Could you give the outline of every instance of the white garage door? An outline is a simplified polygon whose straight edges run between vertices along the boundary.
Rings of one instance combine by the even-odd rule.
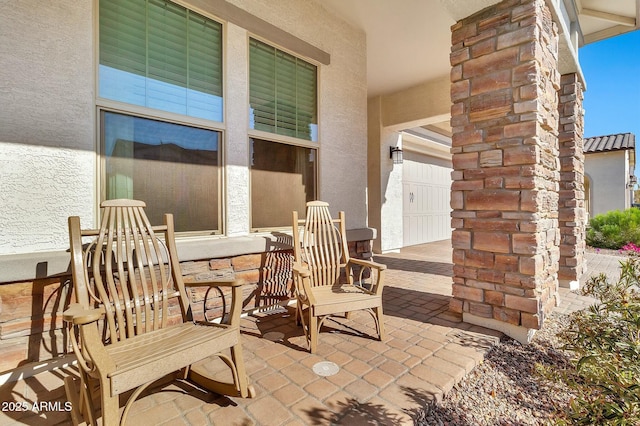
[[[451,162],[416,153],[405,151],[403,166],[403,245],[408,246],[451,238],[450,200],[451,182]]]

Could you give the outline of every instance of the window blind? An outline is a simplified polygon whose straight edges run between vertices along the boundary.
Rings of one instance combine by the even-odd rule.
[[[277,134],[313,141],[317,141],[317,71],[316,66],[280,50],[259,41],[250,39],[250,105],[252,114],[251,121],[252,128]]]
[[[196,117],[222,121],[222,28],[221,24],[167,0],[100,0],[100,96],[115,100]]]

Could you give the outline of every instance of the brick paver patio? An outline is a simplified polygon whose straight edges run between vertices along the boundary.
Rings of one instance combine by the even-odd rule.
[[[247,317],[242,321],[244,356],[250,381],[256,388],[257,398],[247,399],[212,396],[181,382],[159,385],[134,404],[129,420],[131,425],[240,425],[413,424],[412,418],[428,401],[438,400],[479,363],[501,334],[494,331],[462,323],[459,316],[448,311],[451,288],[451,247],[449,240],[407,248],[398,253],[375,256],[375,260],[389,266],[384,297],[385,320],[388,336],[385,342],[374,340],[373,319],[364,312],[355,313],[349,322],[340,318],[328,321],[320,336],[318,354],[308,354],[302,329],[295,325],[293,308],[283,308]],[[61,378],[68,374],[75,374],[75,366],[39,374],[24,380],[8,382],[0,387],[0,402],[26,402],[30,408],[35,401],[65,401]],[[70,423],[65,411],[21,412],[3,409],[0,413],[0,424],[54,425]],[[616,274],[620,257],[588,253],[589,275],[601,272]],[[557,309],[564,313],[587,306],[592,301],[562,288],[563,305]],[[313,366],[324,361],[334,362],[340,369],[333,376],[320,376],[313,372]],[[212,360],[210,369],[218,366]]]

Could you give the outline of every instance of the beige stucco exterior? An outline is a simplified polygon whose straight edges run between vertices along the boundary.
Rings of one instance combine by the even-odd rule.
[[[20,1],[6,7],[0,18],[0,91],[2,107],[0,111],[0,183],[0,254],[19,253],[64,248],[67,240],[65,217],[73,213],[82,215],[85,222],[93,218],[95,211],[95,179],[96,157],[94,91],[93,7],[91,2],[60,1],[56,2]]]

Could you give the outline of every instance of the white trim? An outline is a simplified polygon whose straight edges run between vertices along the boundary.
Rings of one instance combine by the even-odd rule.
[[[560,279],[559,282],[559,287],[566,288],[567,288],[572,291],[580,289],[579,288],[579,281],[575,280],[564,280]]]
[[[463,312],[463,322],[472,324],[499,331],[518,341],[523,344],[527,344],[531,342],[536,331],[536,330],[523,327],[496,320],[492,318],[486,318],[477,316],[467,312]]]

